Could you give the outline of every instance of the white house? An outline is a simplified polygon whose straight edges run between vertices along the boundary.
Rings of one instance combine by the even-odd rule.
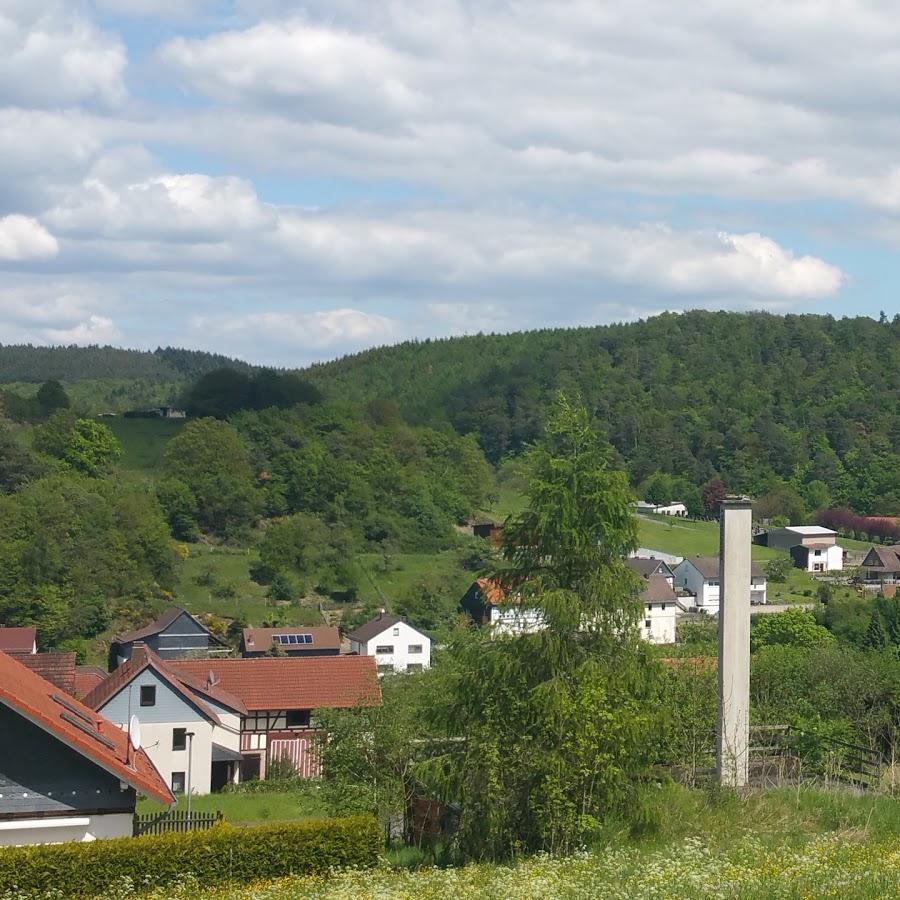
[[[821,572],[842,571],[844,550],[836,543],[837,532],[822,526],[791,526],[771,529],[767,532],[767,546],[787,551],[791,556],[795,566],[812,573]]]
[[[675,587],[690,594],[690,597],[679,597],[678,602],[684,610],[696,607],[699,611],[714,614],[718,614],[720,598],[720,561],[718,556],[697,556],[685,559],[674,568]],[[756,563],[751,563],[750,600],[752,605],[766,604],[767,600],[767,579],[765,571]]]
[[[510,597],[500,584],[488,578],[479,578],[472,584],[460,602],[460,608],[465,612],[478,624],[491,626],[495,635],[517,635],[534,633],[544,628],[544,619],[540,610],[522,605],[518,597]]]
[[[85,697],[86,704],[123,729],[127,729],[132,715],[139,719],[142,745],[174,793],[207,794],[239,779],[241,755],[241,720],[248,712],[242,701],[211,683],[204,682],[183,673],[175,673],[169,665],[141,644],[135,644],[131,657]]]
[[[633,506],[638,513],[664,515],[682,517],[686,517],[688,513],[687,507],[684,503],[676,501],[666,504],[655,504],[645,501],[636,501]]]
[[[86,841],[131,835],[137,794],[144,794],[169,806],[175,799],[144,749],[134,747],[124,732],[8,655],[0,651],[0,842],[0,846]]]
[[[363,656],[375,657],[378,673],[419,671],[430,667],[431,639],[400,617],[386,614],[382,611],[379,616],[365,624],[348,635],[351,652]]]
[[[643,639],[656,644],[675,644],[677,620],[681,612],[677,602],[677,598],[669,578],[662,574],[653,574],[644,579],[644,586],[640,596],[643,606],[643,617],[640,623],[640,634]]]

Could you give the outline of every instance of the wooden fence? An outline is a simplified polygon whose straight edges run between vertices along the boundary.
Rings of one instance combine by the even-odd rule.
[[[202,812],[192,812],[189,816],[187,810],[174,810],[174,811],[158,814],[135,815],[133,832],[134,836],[149,834],[159,834],[171,832],[186,832],[209,829],[217,822],[223,819],[222,813]]]

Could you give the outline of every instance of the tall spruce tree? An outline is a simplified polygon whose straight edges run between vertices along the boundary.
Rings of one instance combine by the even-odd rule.
[[[505,637],[480,633],[457,639],[451,647],[449,688],[434,713],[450,739],[448,752],[420,766],[421,776],[462,807],[457,848],[465,858],[503,858],[522,850],[568,852],[580,845],[603,817],[630,795],[634,777],[650,760],[658,733],[658,671],[637,639],[637,583],[622,561],[637,544],[637,525],[630,508],[631,495],[624,474],[607,467],[606,454],[583,408],[560,394],[547,426],[545,439],[526,453],[530,481],[527,510],[506,523],[502,567],[495,574],[511,601],[540,610],[546,627],[536,633]]]

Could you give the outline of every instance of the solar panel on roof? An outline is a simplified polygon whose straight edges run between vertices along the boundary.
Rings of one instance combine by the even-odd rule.
[[[273,641],[285,645],[313,644],[313,634],[305,633],[301,634],[277,634],[273,636]]]

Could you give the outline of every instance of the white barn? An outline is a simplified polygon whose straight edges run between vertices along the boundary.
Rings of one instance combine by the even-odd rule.
[[[843,548],[836,544],[837,532],[822,526],[791,526],[768,530],[767,543],[769,547],[786,551],[790,554],[795,566],[811,573],[841,571],[843,567]]]

